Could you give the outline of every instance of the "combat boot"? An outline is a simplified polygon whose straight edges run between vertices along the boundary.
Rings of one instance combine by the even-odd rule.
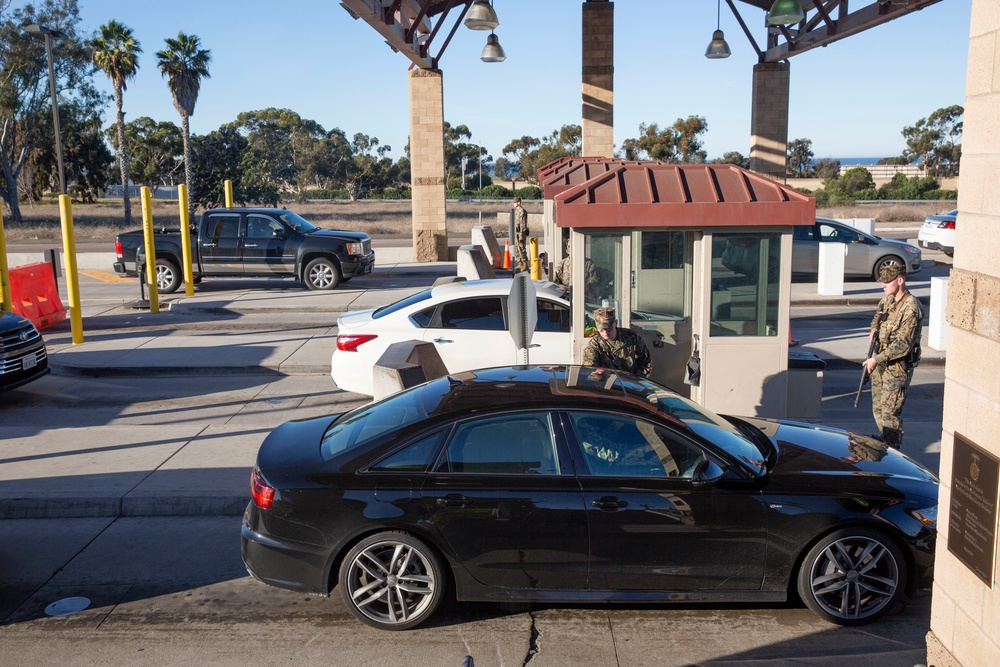
[[[896,429],[884,427],[882,430],[882,438],[886,445],[897,449],[901,449],[902,439],[902,431]]]

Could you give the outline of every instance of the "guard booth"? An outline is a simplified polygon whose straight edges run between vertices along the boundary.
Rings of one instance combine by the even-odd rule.
[[[787,415],[789,315],[793,225],[814,224],[815,199],[733,165],[673,165],[592,159],[562,168],[560,191],[552,195],[552,238],[546,241],[552,250],[563,247],[562,238],[568,236],[572,260],[572,359],[580,364],[587,340],[589,312],[600,306],[615,306],[620,324],[642,335],[653,358],[653,379],[684,393],[714,412],[781,417]],[[698,385],[684,384],[686,365],[694,353],[699,357],[701,373]],[[571,173],[589,177],[573,185]]]

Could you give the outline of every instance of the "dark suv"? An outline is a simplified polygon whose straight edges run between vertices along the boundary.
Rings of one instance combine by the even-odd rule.
[[[15,388],[39,378],[49,373],[47,352],[42,338],[35,326],[28,319],[12,313],[2,312],[0,319],[0,392]]]

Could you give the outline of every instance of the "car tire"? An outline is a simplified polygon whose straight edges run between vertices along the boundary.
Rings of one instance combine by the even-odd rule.
[[[351,549],[342,562],[338,578],[342,598],[349,611],[360,620],[370,626],[386,630],[408,630],[426,621],[438,607],[444,595],[445,577],[439,559],[431,548],[422,541],[402,531],[386,531],[365,538]]]
[[[156,263],[156,279],[158,292],[167,294],[176,292],[181,283],[181,276],[178,268],[174,263],[169,260],[157,258]]]
[[[803,560],[798,573],[798,592],[805,604],[821,618],[839,625],[858,625],[872,621],[893,610],[903,594],[907,578],[907,564],[901,551],[894,541],[878,530],[858,527],[838,530],[825,536],[810,549]]]
[[[313,290],[330,290],[334,289],[339,285],[341,278],[339,269],[333,261],[325,257],[321,257],[310,261],[305,268],[303,279],[308,289]]]
[[[889,256],[879,259],[875,264],[872,273],[873,280],[880,281],[880,273],[884,267],[892,265],[897,265],[901,267],[904,275],[906,274],[906,264],[899,256]]]

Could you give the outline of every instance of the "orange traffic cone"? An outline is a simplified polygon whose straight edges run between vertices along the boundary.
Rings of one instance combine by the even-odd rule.
[[[501,268],[506,269],[511,269],[511,258],[510,251],[509,240],[505,240],[505,246]]]

